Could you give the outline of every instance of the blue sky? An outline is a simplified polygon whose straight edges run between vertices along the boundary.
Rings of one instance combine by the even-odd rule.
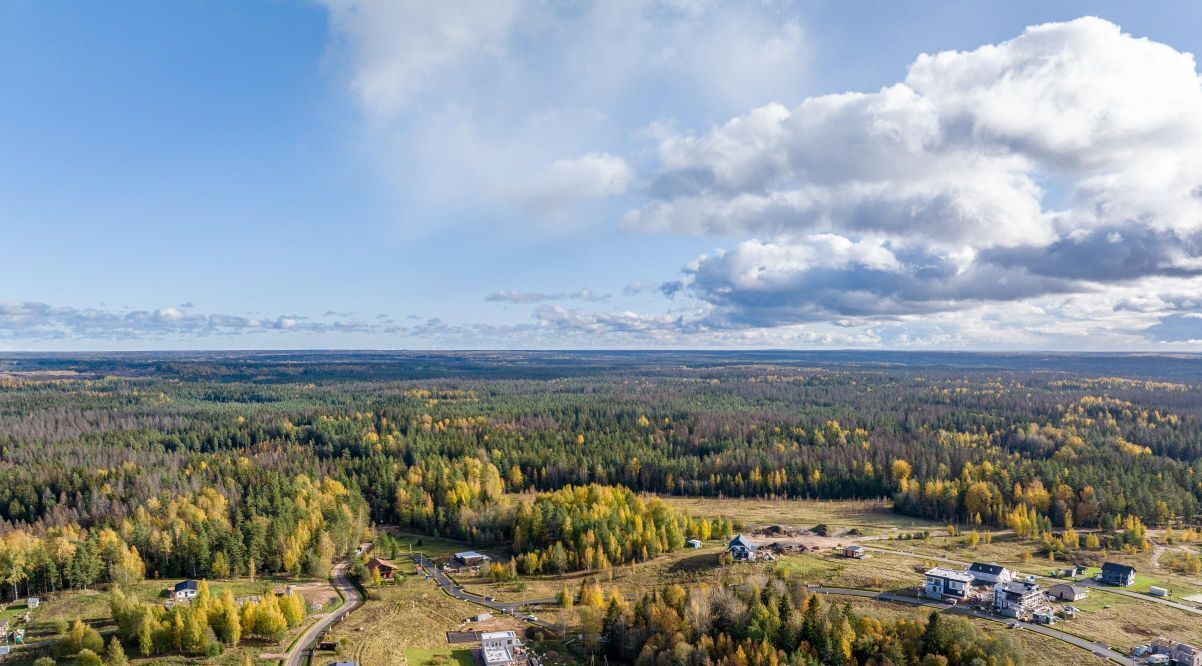
[[[1078,349],[1196,349],[1201,338],[1199,199],[1198,73],[1184,55],[1202,48],[1202,8],[1196,3],[830,3],[662,1],[615,3],[328,2],[128,3],[2,2],[0,12],[0,349],[547,347],[824,347]],[[1022,38],[1029,27],[1090,15],[1104,21],[1068,23]],[[1044,101],[1064,114],[1019,127]],[[1033,65],[1067,52],[1057,78]],[[1150,103],[1127,104],[1134,81]],[[920,67],[919,55],[959,51]],[[854,102],[824,95],[866,93]]]

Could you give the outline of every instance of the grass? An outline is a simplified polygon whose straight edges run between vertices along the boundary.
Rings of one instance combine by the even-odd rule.
[[[416,575],[412,563],[401,562],[403,575],[397,581],[378,588],[367,586],[368,598],[364,605],[332,628],[325,639],[346,642],[342,659],[356,661],[362,664],[404,664],[411,654],[427,654],[410,650],[451,652],[445,640],[445,632],[458,629],[464,619],[484,611],[481,607],[449,597],[432,582]],[[520,621],[511,619],[512,625],[506,628],[520,629]],[[445,664],[454,664],[456,660],[448,660]]]
[[[508,557],[508,551],[503,549],[484,549],[471,546],[464,542],[440,537],[419,534],[396,530],[389,530],[390,534],[399,542],[400,546],[397,551],[398,558],[405,556],[411,547],[414,552],[420,551],[433,558],[466,550],[474,550],[495,556]],[[372,554],[387,558],[390,554],[383,554],[376,552]]]
[[[718,540],[700,549],[682,549],[642,563],[615,566],[605,571],[585,571],[569,572],[562,575],[550,574],[521,577],[517,583],[509,582],[494,583],[484,576],[451,576],[468,591],[504,601],[516,601],[552,597],[566,587],[574,593],[586,578],[597,578],[606,589],[616,588],[623,593],[637,595],[672,584],[688,585],[711,581],[722,576],[727,571],[718,566],[719,555],[724,549]]]
[[[859,528],[866,536],[896,531],[935,529],[943,528],[941,524],[923,519],[903,516],[894,512],[890,500],[812,500],[661,497],[670,504],[693,515],[706,516],[720,515],[740,521],[746,526],[753,527],[778,524],[807,529],[821,523],[837,529]]]
[[[1082,610],[1075,619],[1056,625],[1060,630],[1104,643],[1125,650],[1161,635],[1193,643],[1202,642],[1202,624],[1197,616],[1171,607],[1113,594],[1091,590],[1089,597],[1071,604]]]
[[[475,660],[470,650],[466,649],[434,648],[410,648],[405,650],[405,658],[411,666],[448,666],[452,664],[459,666],[475,666]]]

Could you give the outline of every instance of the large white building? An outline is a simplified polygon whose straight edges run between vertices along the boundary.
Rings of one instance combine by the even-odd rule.
[[[928,598],[941,599],[948,597],[959,599],[965,599],[975,577],[964,571],[936,567],[927,571],[923,592]]]
[[[516,633],[511,630],[507,631],[483,632],[480,637],[485,666],[508,666],[524,659],[519,654],[522,644]]]

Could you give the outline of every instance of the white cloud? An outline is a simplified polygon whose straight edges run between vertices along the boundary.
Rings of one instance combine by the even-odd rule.
[[[625,192],[633,176],[631,168],[623,158],[606,153],[590,153],[577,158],[557,160],[541,171],[530,181],[519,186],[510,196],[524,206],[537,211],[546,212],[557,211],[574,204],[621,194]]]
[[[586,287],[574,292],[564,292],[552,293],[505,290],[495,292],[486,297],[486,301],[519,304],[533,304],[548,301],[579,300],[589,302],[595,302],[606,301],[611,297],[607,294],[598,295]]]
[[[364,136],[383,173],[396,183],[408,210],[420,204],[440,210],[515,204],[529,211],[555,214],[570,203],[622,194],[633,176],[625,158],[638,141],[631,129],[683,112],[713,118],[794,94],[808,65],[808,42],[793,7],[777,0],[727,2],[659,0],[620,2],[543,3],[536,0],[502,0],[484,3],[375,0],[323,0],[330,16],[330,59],[366,118]]]
[[[669,285],[714,306],[709,320],[719,326],[775,325],[849,317],[892,317],[968,310],[982,304],[1091,293],[1109,295],[1113,312],[1119,287],[1160,278],[1187,280],[1202,273],[1202,88],[1192,55],[1122,33],[1118,27],[1095,17],[1031,27],[1013,40],[968,51],[918,56],[904,81],[874,92],[810,97],[791,109],[777,104],[759,107],[703,134],[667,131],[658,138],[659,166],[646,191],[647,202],[627,215],[626,225],[646,230],[756,238],[688,265],[684,281]]]
[[[501,57],[508,49],[509,34],[521,5],[517,0],[490,0],[484,3],[455,0],[424,2],[420,0],[322,0],[328,10],[332,30],[352,62],[350,86],[366,110],[379,119],[406,110],[416,97],[436,83],[484,60]]]

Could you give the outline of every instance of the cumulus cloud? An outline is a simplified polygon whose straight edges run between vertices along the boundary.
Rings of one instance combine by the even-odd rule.
[[[1202,88],[1193,57],[1160,43],[1122,33],[1117,26],[1096,17],[1032,27],[1013,40],[968,51],[918,56],[903,81],[874,92],[809,97],[793,108],[777,104],[760,107],[701,134],[667,132],[658,141],[659,165],[645,189],[646,202],[625,216],[628,228],[751,238],[730,249],[700,257],[685,268],[685,278],[665,284],[665,292],[685,292],[713,306],[714,325],[782,324],[848,317],[890,317],[964,310],[982,303],[1012,302],[1044,296],[1114,292],[1116,286],[1159,278],[1189,279],[1202,273]]]

